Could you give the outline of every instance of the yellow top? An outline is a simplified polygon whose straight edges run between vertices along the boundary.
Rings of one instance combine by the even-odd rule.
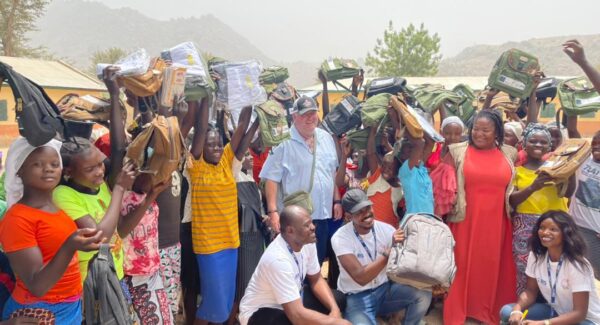
[[[234,153],[229,143],[225,148],[219,163],[215,165],[207,163],[202,156],[199,160],[194,160],[192,166],[188,169],[191,180],[192,206],[192,229],[193,249],[196,254],[212,254],[227,249],[239,248],[238,212],[237,199],[237,189],[232,169]]]
[[[556,186],[546,186],[535,192],[530,196],[516,208],[516,213],[531,214],[542,214],[547,211],[554,210],[568,211],[567,202],[567,198],[559,197]],[[528,169],[523,166],[520,166],[516,168],[516,175],[514,182],[515,190],[521,190],[529,186],[533,183],[537,176],[536,171]]]

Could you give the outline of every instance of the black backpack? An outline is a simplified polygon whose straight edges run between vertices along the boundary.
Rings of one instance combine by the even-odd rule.
[[[128,325],[132,323],[128,309],[128,305],[123,294],[121,286],[117,276],[109,244],[101,244],[98,253],[90,260],[88,268],[88,273],[84,283],[84,301],[85,323],[88,325]]]
[[[0,82],[6,81],[12,89],[16,105],[16,115],[19,128],[19,133],[33,146],[40,146],[48,142],[58,134],[64,135],[65,128],[64,121],[60,115],[59,109],[40,86],[12,69],[12,67],[4,63],[0,62]]]
[[[325,116],[322,123],[323,127],[322,128],[335,135],[340,136],[345,133],[360,126],[362,122],[361,117],[361,108],[359,104],[359,100],[354,96],[350,95],[343,98],[333,109],[330,113]]]
[[[381,93],[388,93],[393,95],[397,95],[400,92],[404,91],[407,83],[406,79],[398,77],[387,77],[381,78],[373,79],[366,84],[365,89],[363,100],[365,99]]]

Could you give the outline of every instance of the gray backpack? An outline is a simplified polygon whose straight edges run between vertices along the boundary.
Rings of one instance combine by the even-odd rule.
[[[388,277],[395,282],[412,286],[418,289],[431,290],[432,286],[439,285],[448,288],[455,277],[456,269],[454,254],[455,241],[449,227],[437,216],[425,213],[406,214],[399,226],[404,230],[406,238],[403,243],[395,245],[391,251],[386,269]]]
[[[89,261],[88,273],[84,283],[84,303],[85,323],[88,325],[127,325],[132,324],[128,309],[128,305],[123,294],[122,289],[117,276],[109,244],[101,244],[98,253]]]

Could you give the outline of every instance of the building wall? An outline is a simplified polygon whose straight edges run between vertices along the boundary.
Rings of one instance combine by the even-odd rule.
[[[12,90],[8,85],[4,84],[0,90],[0,147],[2,146],[2,142],[5,142],[9,139],[15,138],[18,134],[18,127],[16,122],[15,109],[15,103]],[[87,94],[102,97],[106,97],[106,91],[73,89],[55,88],[45,88],[46,92],[51,99],[56,102],[64,96],[70,93],[75,93],[82,96]]]

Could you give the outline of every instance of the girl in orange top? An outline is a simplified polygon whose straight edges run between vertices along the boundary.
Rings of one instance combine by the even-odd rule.
[[[57,139],[37,148],[30,146],[24,138],[20,138],[13,142],[8,153],[6,182],[21,190],[12,191],[9,203],[11,205],[0,225],[0,242],[16,275],[16,286],[3,311],[3,319],[26,317],[34,318],[42,323],[71,324],[81,323],[81,303],[82,287],[76,251],[96,250],[103,239],[102,231],[91,229],[78,229],[74,222],[62,211],[55,206],[52,200],[52,192],[61,179],[62,164],[59,152],[61,144]]]

